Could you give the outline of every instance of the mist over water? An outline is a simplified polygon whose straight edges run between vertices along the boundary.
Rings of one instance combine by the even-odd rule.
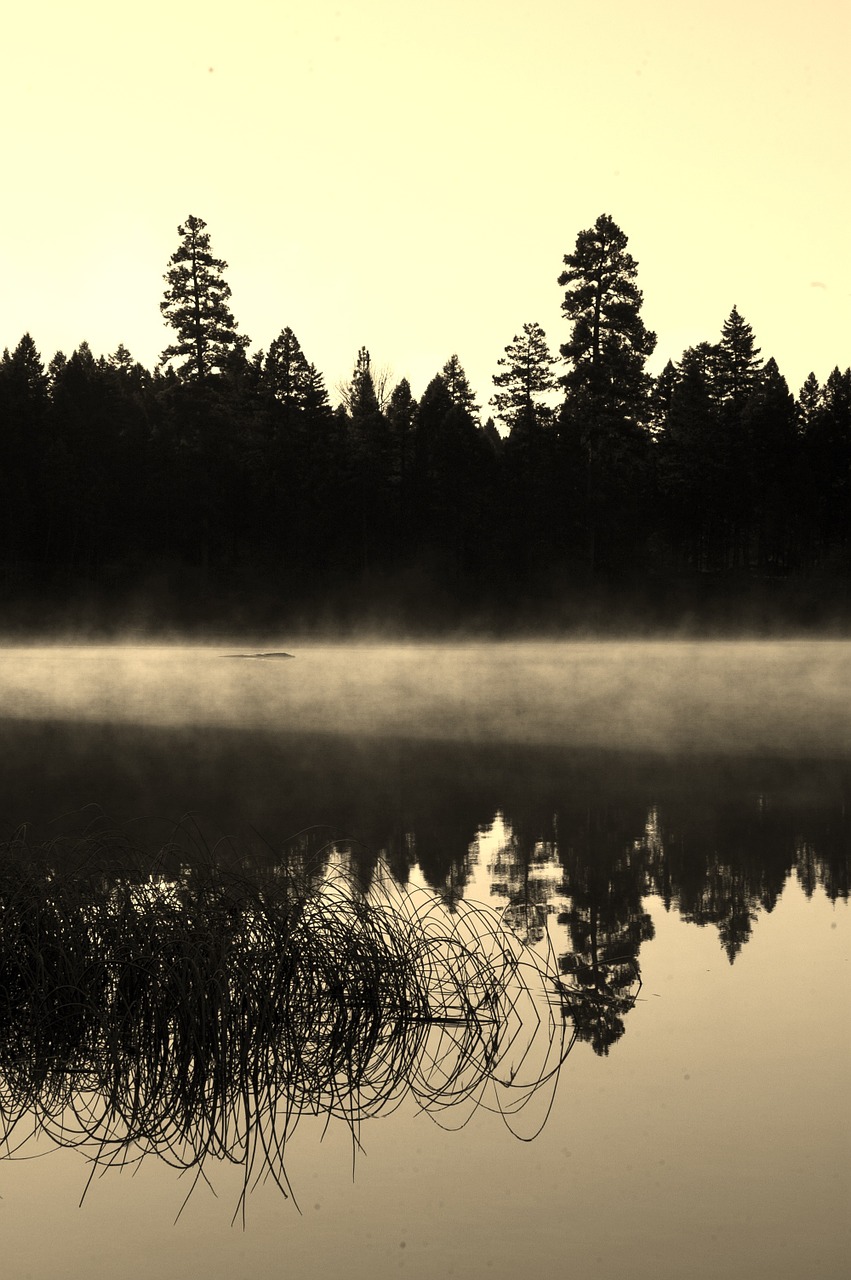
[[[588,746],[671,753],[690,752],[819,755],[842,753],[851,748],[851,709],[845,692],[851,687],[851,644],[842,641],[616,642],[407,645],[290,645],[293,661],[267,662],[234,659],[257,649],[168,646],[10,647],[0,650],[0,705],[6,718],[68,720],[170,726],[220,726],[410,738]]]

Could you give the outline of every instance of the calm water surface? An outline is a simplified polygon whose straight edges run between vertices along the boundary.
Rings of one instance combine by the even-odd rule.
[[[300,1210],[271,1184],[261,1185],[249,1197],[245,1229],[230,1224],[241,1186],[240,1170],[211,1164],[176,1222],[188,1185],[157,1160],[94,1178],[79,1208],[90,1170],[82,1153],[34,1145],[44,1158],[0,1162],[0,1238],[10,1277],[57,1277],[511,1277],[535,1270],[615,1277],[840,1277],[847,1274],[851,1141],[847,1103],[851,1040],[848,889],[851,780],[851,646],[840,643],[541,645],[290,647],[294,660],[230,657],[259,649],[0,649],[0,823],[6,835],[28,822],[34,839],[113,821],[148,845],[166,838],[186,814],[208,846],[227,835],[258,858],[275,859],[284,845],[314,854],[339,840],[364,885],[381,859],[402,883],[427,887],[451,906],[466,897],[498,907],[531,946],[550,945],[565,982],[591,984],[599,997],[593,1019],[574,1009],[577,1039],[563,1066],[549,1118],[535,1141],[522,1142],[490,1111],[432,1119],[409,1102],[362,1127],[356,1158],[345,1125],[300,1124],[289,1149],[288,1168]],[[529,1132],[543,1117],[531,1106]]]

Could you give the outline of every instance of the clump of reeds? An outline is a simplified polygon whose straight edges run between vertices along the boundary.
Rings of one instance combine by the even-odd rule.
[[[20,836],[0,847],[0,1125],[9,1156],[36,1130],[58,1145],[80,1147],[93,1161],[93,1170],[154,1155],[201,1178],[208,1160],[228,1160],[244,1168],[242,1204],[256,1177],[269,1176],[288,1194],[285,1146],[302,1114],[342,1119],[356,1133],[362,1119],[392,1110],[407,1097],[445,1124],[456,1114],[462,1124],[477,1105],[491,1106],[509,1120],[546,1084],[552,1085],[572,1041],[559,1009],[544,995],[551,981],[550,963],[524,947],[489,908],[462,903],[452,914],[432,895],[403,890],[381,872],[365,894],[334,860],[309,875],[278,865],[256,874],[224,868],[216,858],[197,859],[164,877],[156,861],[145,867],[123,846],[120,872],[85,847],[73,866],[51,846],[34,849]]]

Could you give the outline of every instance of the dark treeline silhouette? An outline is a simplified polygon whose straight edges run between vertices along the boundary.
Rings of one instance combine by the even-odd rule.
[[[645,370],[656,340],[641,318],[642,296],[625,235],[607,214],[580,233],[558,279],[568,335],[556,360],[538,323],[525,323],[495,362],[494,417],[484,418],[457,354],[450,356],[416,401],[406,379],[391,387],[362,348],[336,408],[319,373],[288,326],[253,356],[231,312],[225,262],[213,256],[203,220],[187,218],[167,272],[162,311],[174,339],[150,372],[121,345],[110,357],[95,356],[86,343],[45,363],[29,333],[0,358],[0,585],[8,627],[84,616],[87,605],[96,625],[184,626],[193,622],[442,626],[449,622],[535,628],[623,620],[635,609],[650,623],[679,621],[688,614],[715,623],[774,621],[810,626],[847,619],[851,504],[851,369],[832,371],[822,387],[812,373],[795,398],[773,359],[763,359],[750,326],[734,306],[716,339],[692,347],[654,379]]]

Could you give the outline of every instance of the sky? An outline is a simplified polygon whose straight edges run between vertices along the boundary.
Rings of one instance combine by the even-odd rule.
[[[32,0],[5,12],[0,50],[4,187],[0,210],[0,350],[30,331],[45,361],[86,341],[98,356],[123,344],[150,369],[171,339],[158,308],[179,225],[191,213],[206,220],[214,253],[227,261],[233,313],[255,352],[291,326],[332,392],[349,378],[359,346],[395,381],[407,376],[415,396],[456,352],[486,412],[498,359],[526,321],[542,324],[553,352],[569,337],[557,278],[579,232],[608,212],[627,235],[644,295],[643,318],[658,337],[652,373],[696,341],[715,340],[734,304],[753,327],[764,358],[774,356],[794,392],[812,369],[820,380],[851,363],[851,256],[848,251],[851,6],[841,0],[620,0],[594,4],[570,0],[435,0],[417,4],[396,0],[167,0],[132,6],[109,0]]]

